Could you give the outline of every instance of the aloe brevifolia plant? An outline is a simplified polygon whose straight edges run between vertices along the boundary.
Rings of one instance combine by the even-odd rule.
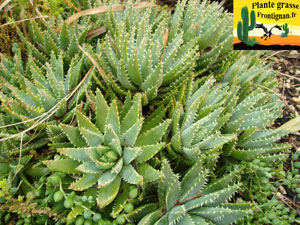
[[[195,67],[196,61],[198,74],[208,70],[210,65],[215,64],[214,70],[220,73],[228,67],[228,62],[224,62],[230,57],[232,61],[238,55],[232,53],[231,46],[232,40],[230,16],[228,15],[215,3],[209,4],[205,1],[200,3],[198,0],[192,0],[187,5],[187,1],[178,2],[175,12],[171,17],[163,11],[158,14],[159,9],[145,9],[132,13],[133,8],[129,5],[124,12],[108,13],[107,18],[105,23],[109,32],[106,36],[105,41],[101,44],[98,59],[105,72],[111,76],[107,82],[111,83],[116,92],[123,94],[127,94],[123,89],[138,90],[144,93],[144,104],[156,98],[155,104],[164,104],[177,91],[186,80]],[[169,27],[167,21],[168,19],[172,20]]]
[[[289,133],[288,131],[277,129],[271,129],[270,127],[275,120],[280,117],[283,103],[280,101],[278,96],[272,91],[277,85],[276,81],[272,79],[276,72],[271,70],[255,57],[257,55],[251,54],[251,57],[245,55],[230,67],[223,78],[222,83],[230,85],[231,89],[228,99],[225,104],[227,113],[231,114],[228,120],[224,125],[222,129],[222,134],[239,134],[237,139],[224,145],[224,154],[239,160],[251,161],[257,158],[267,162],[277,161],[281,161],[285,158],[285,154],[273,154],[280,153],[289,148],[289,144],[284,143],[278,144],[274,142]]]
[[[31,23],[28,29],[30,34],[30,40],[27,40],[22,33],[18,31],[19,36],[22,42],[27,49],[27,55],[26,53],[27,62],[23,63],[20,51],[16,45],[15,48],[16,53],[13,60],[3,55],[3,60],[1,60],[0,75],[3,78],[12,85],[17,87],[25,89],[26,84],[21,80],[26,78],[32,82],[35,78],[38,87],[38,85],[43,89],[48,89],[44,95],[50,100],[49,104],[53,103],[53,98],[63,94],[70,93],[74,87],[78,83],[79,77],[73,70],[73,68],[77,63],[82,55],[78,55],[76,60],[72,58],[80,51],[78,45],[83,43],[87,31],[80,32],[73,26],[68,28],[64,23],[59,34],[57,34],[49,27],[42,29],[34,22]],[[66,80],[71,78],[71,76],[76,76],[70,81],[68,86]],[[11,64],[15,62],[17,66],[11,70]],[[69,70],[68,78],[65,79],[65,73]],[[48,94],[49,91],[57,93]],[[83,66],[81,63],[80,70],[82,70]],[[65,82],[66,84],[61,84],[61,82]],[[61,94],[57,94],[60,90]],[[27,85],[31,87],[33,85]],[[75,73],[74,75],[70,74]]]
[[[220,131],[221,128],[228,119],[230,115],[228,114],[223,115],[224,105],[225,101],[228,96],[228,87],[225,86],[221,87],[215,86],[215,80],[210,77],[203,78],[196,81],[191,77],[190,81],[184,86],[183,91],[179,94],[172,113],[172,134],[168,150],[173,155],[175,153],[179,154],[177,158],[181,159],[186,159],[186,163],[190,163],[196,161],[200,154],[211,154],[221,149],[224,144],[235,139],[236,138],[235,134],[228,134],[222,135]]]
[[[277,153],[285,150],[289,148],[289,144],[276,144],[275,141],[289,133],[288,131],[277,129],[272,129],[268,128],[281,113],[282,104],[276,97],[273,99],[268,96],[264,93],[259,93],[258,89],[237,104],[233,109],[229,119],[223,128],[222,133],[236,133],[240,134],[237,140],[235,140],[231,143],[226,145],[224,148],[225,155],[229,155],[236,159],[248,161],[252,160],[258,157],[269,161],[273,161],[277,158],[279,159],[285,156],[283,155],[270,155],[270,153]],[[232,101],[237,102],[237,99],[232,98]]]
[[[138,225],[154,225],[179,224],[185,225],[206,224],[212,224],[225,225],[230,224],[244,217],[250,213],[250,204],[246,203],[227,203],[227,201],[239,188],[241,184],[232,184],[237,175],[238,171],[234,171],[220,179],[218,179],[212,182],[208,182],[208,178],[212,172],[208,167],[205,160],[198,160],[185,174],[181,180],[177,174],[174,174],[168,162],[164,159],[162,162],[162,173],[165,175],[163,181],[159,183],[158,188],[159,204],[148,203],[137,208],[126,216],[128,220],[140,219]]]
[[[172,39],[167,31],[168,27],[167,19],[169,15],[163,11],[158,14],[158,10],[150,8],[133,12],[133,7],[129,4],[123,12],[119,13],[112,13],[111,11],[107,14],[106,25],[109,31],[100,47],[100,57],[98,57],[100,63],[106,73],[112,75],[110,82],[117,83],[111,87],[121,94],[126,94],[125,90],[140,91],[143,95],[144,104],[157,97],[159,91],[163,87],[169,86],[168,91],[174,92],[189,75],[193,69],[196,58],[196,38],[184,44],[183,32],[176,34]],[[161,100],[171,95],[162,89],[162,93],[159,94]],[[117,84],[121,87],[116,88]]]
[[[200,55],[197,60],[196,67],[197,74],[203,73],[205,71],[214,71],[214,73],[223,73],[228,67],[228,58],[232,63],[238,55],[232,51],[232,45],[233,39],[232,32],[232,19],[230,15],[224,11],[224,10],[220,5],[215,2],[201,1],[197,0],[189,1],[184,0],[178,2],[174,13],[171,20],[169,38],[171,40],[175,38],[175,36],[183,32],[183,39],[185,43],[196,41]]]
[[[14,85],[3,79],[0,81],[3,86],[2,98],[6,100],[3,105],[7,112],[14,117],[25,121],[40,116],[59,104],[59,110],[57,110],[56,115],[58,118],[62,117],[71,109],[75,106],[76,102],[80,100],[78,97],[83,94],[83,87],[80,93],[75,96],[67,106],[66,97],[75,89],[82,77],[83,65],[84,57],[74,57],[70,65],[64,67],[63,58],[63,54],[56,57],[53,53],[51,56],[51,63],[47,63],[44,68],[40,68],[31,57],[28,62],[28,74],[30,74],[30,78],[28,78],[22,74],[17,73],[11,78],[16,80]],[[34,121],[28,121],[28,125],[34,123]],[[85,83],[88,87],[89,78]],[[9,98],[13,99],[11,103]]]
[[[169,120],[161,121],[153,119],[144,121],[142,115],[141,94],[136,94],[132,100],[128,94],[126,101],[120,110],[116,100],[113,100],[109,106],[100,91],[96,91],[98,95],[94,96],[96,108],[95,124],[86,116],[79,111],[75,112],[78,126],[60,125],[62,133],[74,147],[70,148],[61,148],[57,151],[62,155],[61,159],[46,161],[43,162],[50,168],[71,174],[77,174],[82,175],[77,181],[70,185],[70,189],[81,191],[89,188],[96,184],[99,189],[97,200],[99,207],[102,208],[111,203],[117,197],[121,183],[125,182],[130,184],[139,185],[144,183],[157,181],[161,178],[161,174],[146,162],[159,152],[165,146],[161,139],[165,133],[170,121]],[[54,136],[51,140],[57,140]]]

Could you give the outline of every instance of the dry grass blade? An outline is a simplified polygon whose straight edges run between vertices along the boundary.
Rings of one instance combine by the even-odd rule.
[[[280,75],[282,75],[290,78],[293,79],[300,81],[300,77],[299,79],[298,77],[287,74],[280,72]]]
[[[88,32],[86,36],[86,40],[89,40],[93,38],[106,32],[107,30],[105,26],[100,26],[102,27],[98,27],[93,29],[89,31]]]
[[[114,11],[120,11],[125,9],[126,5],[127,4],[116,4],[118,5],[107,6],[103,6],[91,9],[81,11],[71,16],[66,20],[66,24],[68,25],[75,21],[79,18],[83,16],[99,14],[107,12],[109,12],[110,9]],[[140,8],[144,8],[154,5],[150,2],[140,2],[142,3],[137,3],[133,4],[133,8],[139,9]],[[61,28],[61,26],[57,28],[56,32],[59,32]]]
[[[41,20],[45,26],[47,23],[46,21],[39,10],[36,6],[32,1],[33,0],[29,0],[30,4],[34,7],[34,9],[39,17],[41,18]]]
[[[6,26],[13,24],[19,23],[23,22],[37,19],[41,19],[41,17],[39,16],[37,17],[29,18],[25,19],[12,22],[10,22],[0,25],[0,28]],[[43,18],[48,18],[48,16],[43,16]]]
[[[20,143],[19,154],[18,163],[16,172],[13,177],[12,180],[12,182],[15,178],[17,174],[17,173],[21,171],[20,165],[21,163],[22,153],[23,139],[23,134],[22,132],[21,137]]]
[[[27,40],[30,40],[30,38],[29,38],[27,30],[24,22],[21,22],[22,29]],[[22,6],[21,9],[20,16],[21,20],[24,20],[25,18],[25,6]]]
[[[283,53],[288,51],[290,50],[279,50],[281,51],[277,51],[270,55],[265,57],[264,60],[266,60],[272,57],[281,53]]]
[[[2,11],[2,9],[12,0],[7,0],[3,2],[0,6],[0,11]]]
[[[300,129],[300,116],[297,117],[287,122],[278,128],[281,129],[282,129],[290,131],[291,133],[295,133],[299,131]]]

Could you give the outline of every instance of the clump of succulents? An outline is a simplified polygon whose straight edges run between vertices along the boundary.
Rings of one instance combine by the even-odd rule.
[[[193,69],[196,60],[197,40],[193,39],[187,43],[184,42],[183,32],[179,33],[175,33],[173,38],[168,32],[168,20],[169,15],[163,11],[159,13],[158,10],[154,10],[150,8],[140,12],[132,13],[133,9],[130,5],[121,13],[112,14],[112,12],[107,16],[106,25],[108,28],[108,33],[100,47],[100,54],[99,61],[105,72],[110,75],[110,82],[114,82],[120,88],[115,91],[125,94],[125,90],[138,91],[144,93],[143,99],[145,103],[157,97],[161,99],[168,95],[164,90],[173,91],[187,78]]]
[[[27,41],[24,36],[20,33],[24,45],[27,46],[27,63],[23,62],[19,46],[14,46],[15,55],[13,59],[4,56],[1,62],[0,73],[1,95],[1,127],[0,136],[5,142],[7,146],[2,146],[12,153],[17,153],[20,146],[20,141],[24,142],[23,151],[29,151],[33,149],[39,148],[47,144],[46,126],[61,120],[64,122],[70,121],[74,113],[74,109],[83,98],[85,94],[85,89],[89,88],[92,74],[95,71],[88,71],[85,65],[84,56],[82,56],[78,46],[84,39],[86,32],[82,32],[81,36],[71,29],[67,29],[66,24],[63,25],[60,33],[56,34],[50,29],[42,31],[36,23],[32,22],[30,28],[32,41]],[[81,80],[87,73],[87,76],[80,88],[78,85]],[[75,88],[79,89],[74,94]],[[22,132],[27,129],[29,132]],[[11,136],[15,137],[12,141]],[[15,124],[15,126],[8,125]]]
[[[216,3],[183,0],[178,3],[173,14],[153,5],[138,9],[129,1],[124,10],[115,12],[111,10],[99,19],[94,14],[92,26],[84,19],[85,26],[63,24],[58,34],[50,27],[43,27],[34,22],[30,23],[28,30],[30,41],[20,32],[18,32],[28,52],[22,54],[18,45],[14,46],[15,57],[2,56],[0,70],[0,160],[0,177],[15,190],[10,200],[1,198],[9,203],[5,209],[6,215],[20,213],[20,224],[33,222],[25,216],[44,214],[42,222],[61,224],[137,224],[141,225],[210,224],[224,225],[254,220],[251,216],[256,204],[266,204],[260,199],[269,197],[275,187],[266,184],[266,194],[255,196],[252,204],[250,194],[243,189],[243,185],[257,190],[258,179],[253,183],[248,183],[249,177],[259,175],[265,184],[278,174],[276,170],[286,158],[285,151],[291,146],[277,143],[278,139],[289,132],[272,128],[272,123],[280,116],[282,104],[274,93],[277,84],[270,66],[263,63],[260,53],[232,51],[232,17]],[[86,40],[88,30],[101,23],[107,27],[105,34]],[[20,203],[24,208],[15,206]]]

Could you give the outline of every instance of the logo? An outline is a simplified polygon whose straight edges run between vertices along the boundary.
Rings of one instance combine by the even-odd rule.
[[[264,50],[271,49],[269,50],[290,49],[300,49],[300,4],[299,0],[269,1],[262,0],[260,1],[249,0],[245,1],[241,0],[234,0],[234,49],[239,50],[245,49],[254,50]]]

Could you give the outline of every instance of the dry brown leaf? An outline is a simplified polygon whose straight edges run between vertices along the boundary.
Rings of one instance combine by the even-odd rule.
[[[169,32],[167,29],[164,34],[164,39],[163,46],[164,44],[163,49],[163,53],[161,57],[161,63],[164,57],[167,44],[168,40]]]
[[[106,32],[107,30],[105,26],[100,26],[102,27],[98,27],[91,30],[87,32],[86,39],[86,40],[90,40],[90,39],[95,37]]]
[[[10,22],[0,25],[0,28],[6,26],[13,24],[15,24],[23,22],[33,20],[40,19],[42,18],[38,16],[38,17],[29,18],[21,20]],[[43,16],[43,18],[47,18],[50,16]]]
[[[27,40],[30,40],[27,32],[26,27],[24,22],[21,22],[22,28],[25,36]],[[20,16],[21,20],[24,20],[25,18],[25,8],[23,5],[21,9]]]
[[[300,116],[297,117],[287,122],[278,128],[281,129],[282,129],[290,131],[291,133],[295,133],[299,131],[300,129]]]
[[[33,4],[35,3],[31,1],[33,0],[29,0],[30,3],[34,8],[38,16],[40,17],[43,24],[45,25],[48,23],[46,21],[39,10],[37,6],[36,8],[36,4]]]
[[[11,0],[5,0],[0,6],[0,11],[8,4]]]
[[[126,5],[127,4],[116,4],[118,5],[104,6],[103,6],[91,9],[81,11],[71,16],[66,20],[66,24],[68,25],[70,24],[79,18],[83,16],[99,14],[107,12],[109,12],[110,8],[114,11],[120,11],[125,9]],[[133,4],[133,8],[137,9],[141,8],[145,8],[154,5],[150,2],[140,2],[142,3],[137,3]],[[57,28],[56,32],[59,32],[61,28],[61,26]]]

